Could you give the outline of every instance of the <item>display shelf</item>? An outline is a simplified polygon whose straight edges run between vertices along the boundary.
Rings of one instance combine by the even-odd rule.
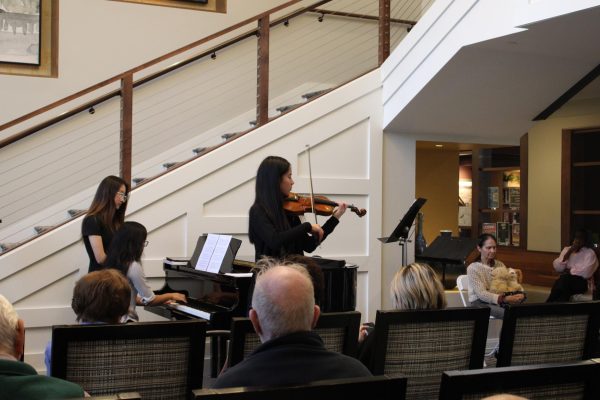
[[[485,172],[502,172],[516,170],[520,170],[520,166],[506,166],[504,167],[482,167],[481,166],[480,171]]]
[[[523,219],[525,212],[523,205],[526,200],[526,193],[523,172],[527,172],[522,168],[523,150],[519,147],[505,147],[478,149],[473,151],[472,169],[473,175],[473,204],[472,213],[473,228],[470,235],[475,239],[482,233],[491,233],[498,236],[501,229],[503,233],[499,239],[498,245],[503,245],[499,242],[509,243],[503,247],[521,247],[526,246],[526,226]],[[523,143],[527,144],[526,137]]]
[[[587,229],[592,235],[592,239],[597,243],[600,239],[600,196],[600,154],[598,150],[600,146],[600,127],[581,130],[563,130],[562,143],[562,181],[561,190],[562,194],[561,203],[562,207],[561,224],[561,244],[564,246],[569,244],[576,229]]]

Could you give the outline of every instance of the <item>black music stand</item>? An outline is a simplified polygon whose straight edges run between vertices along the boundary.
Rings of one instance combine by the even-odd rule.
[[[477,246],[477,240],[469,237],[454,237],[447,235],[440,235],[428,246],[422,254],[418,257],[419,261],[434,262],[440,263],[442,266],[442,282],[445,287],[446,264],[460,264],[464,265],[466,259]]]
[[[407,248],[406,244],[410,242],[408,239],[409,233],[415,219],[420,209],[428,201],[424,198],[418,198],[413,203],[405,214],[389,237],[378,238],[381,242],[386,243],[399,242],[399,244],[402,248],[402,266],[406,266],[407,254]]]

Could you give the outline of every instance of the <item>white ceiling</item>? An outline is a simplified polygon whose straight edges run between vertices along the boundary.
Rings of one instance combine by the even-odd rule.
[[[600,63],[600,6],[588,10],[551,19],[525,27],[525,31],[464,47],[455,56],[422,90],[385,129],[390,131],[415,134],[425,137],[445,138],[464,142],[472,138],[474,142],[480,141],[518,144],[519,139],[533,124],[532,119]],[[600,78],[580,92],[577,98],[589,98],[600,97]]]

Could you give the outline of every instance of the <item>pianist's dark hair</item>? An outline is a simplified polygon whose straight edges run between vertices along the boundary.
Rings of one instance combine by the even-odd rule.
[[[140,262],[142,254],[144,249],[147,236],[147,230],[142,224],[132,221],[127,221],[122,226],[115,234],[110,245],[106,260],[104,264],[105,267],[114,268],[122,272],[126,276],[130,265],[135,261]]]
[[[127,205],[126,199],[118,210],[115,205],[115,197],[121,186],[125,186],[125,195],[129,196],[129,186],[126,181],[116,176],[111,175],[103,179],[99,185],[93,200],[86,214],[90,216],[96,215],[104,227],[113,233],[121,227],[124,221],[124,217]]]
[[[289,228],[289,223],[286,217],[283,207],[283,198],[281,190],[281,177],[288,172],[290,168],[290,163],[282,157],[274,156],[269,156],[262,161],[258,169],[256,177],[255,198],[252,208],[259,207],[264,210],[278,231],[282,231]],[[249,236],[250,242],[254,243],[253,231],[249,231]]]

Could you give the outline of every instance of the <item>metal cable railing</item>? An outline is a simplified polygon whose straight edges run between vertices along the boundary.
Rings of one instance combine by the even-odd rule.
[[[37,234],[60,224],[88,207],[98,182],[108,174],[120,175],[136,183],[153,178],[171,168],[201,155],[249,131],[253,120],[257,126],[308,101],[311,95],[315,96],[345,83],[377,67],[386,51],[385,46],[395,47],[434,0],[336,0],[330,1],[296,0],[253,18],[100,83],[24,117],[0,126],[0,217],[3,221],[0,231],[0,253],[25,242]],[[261,67],[261,55],[257,58],[257,47],[267,47],[266,39],[257,34],[256,21],[265,22],[270,15],[268,74]],[[123,141],[131,143],[132,152],[120,158]],[[391,23],[387,32],[380,23],[389,18]],[[389,2],[381,20],[380,13],[385,2]],[[268,77],[268,91],[260,90]],[[226,36],[225,45],[218,41]],[[381,40],[389,34],[389,41]]]

